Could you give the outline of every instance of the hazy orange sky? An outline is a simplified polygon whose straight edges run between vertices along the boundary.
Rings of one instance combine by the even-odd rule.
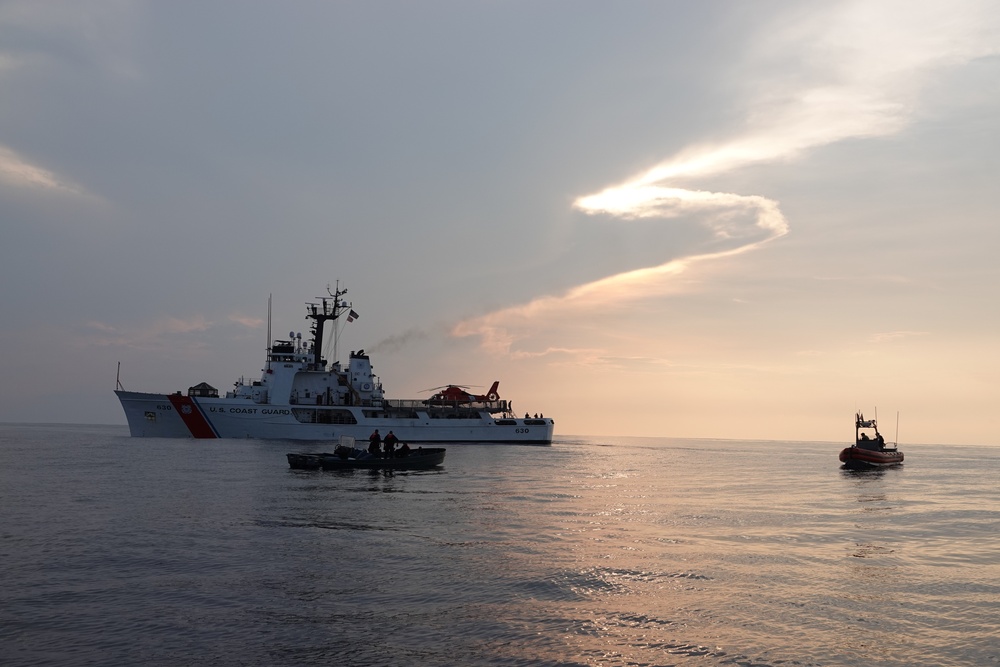
[[[904,443],[1000,444],[998,218],[994,192],[1000,171],[1000,6],[993,2],[596,2],[170,3],[73,1],[0,4],[0,214],[5,365],[0,421],[125,423],[113,391],[118,363],[127,390],[177,391],[204,380],[221,389],[260,373],[266,341],[267,298],[274,294],[274,336],[307,329],[302,305],[339,280],[362,317],[341,330],[338,354],[365,347],[391,398],[407,398],[446,383],[488,386],[495,378],[515,409],[555,417],[557,438],[580,434],[849,441],[856,409],[879,417],[886,436]]]

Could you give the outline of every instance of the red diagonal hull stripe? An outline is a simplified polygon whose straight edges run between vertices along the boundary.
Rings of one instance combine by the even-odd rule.
[[[171,403],[182,419],[194,438],[217,438],[215,432],[191,397],[175,394],[168,395]]]

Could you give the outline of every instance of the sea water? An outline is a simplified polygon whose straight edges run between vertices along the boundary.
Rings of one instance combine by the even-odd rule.
[[[0,437],[0,663],[14,665],[988,665],[1000,662],[1000,448],[960,446],[906,446],[905,466],[866,474],[841,470],[836,443],[562,437],[550,447],[451,445],[441,469],[414,473],[291,471],[284,454],[324,448],[286,441],[137,439],[120,426],[2,425]]]

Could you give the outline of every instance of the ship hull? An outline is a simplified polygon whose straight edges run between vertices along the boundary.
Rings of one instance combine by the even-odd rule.
[[[903,453],[898,451],[888,451],[870,450],[855,446],[845,448],[840,452],[839,459],[847,468],[858,469],[865,469],[897,466],[902,464],[904,459]]]
[[[384,434],[391,430],[400,441],[410,443],[551,444],[554,427],[553,420],[542,418],[498,418],[486,411],[467,410],[453,414],[435,414],[432,410],[411,412],[405,416],[395,416],[359,406],[342,406],[328,410],[307,405],[260,404],[240,398],[184,396],[180,394],[165,394],[121,391],[117,393],[133,437],[274,439],[327,441],[349,436],[365,442],[375,428]]]

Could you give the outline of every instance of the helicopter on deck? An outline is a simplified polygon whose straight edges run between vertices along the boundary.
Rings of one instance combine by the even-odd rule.
[[[499,396],[497,392],[499,381],[494,381],[490,388],[485,394],[481,395],[473,394],[468,391],[468,386],[453,384],[429,389],[424,391],[438,391],[425,402],[431,404],[445,404],[449,405],[493,402],[499,400]]]

